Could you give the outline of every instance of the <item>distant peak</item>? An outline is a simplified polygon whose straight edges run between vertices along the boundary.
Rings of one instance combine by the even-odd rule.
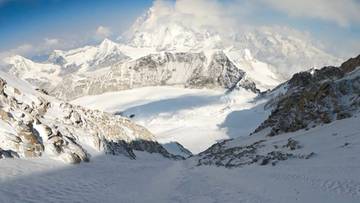
[[[20,55],[11,55],[13,56],[9,56],[5,58],[4,57],[4,62],[10,64],[12,64],[21,62],[25,62],[27,63],[32,61]]]
[[[100,44],[100,46],[107,46],[116,45],[116,43],[111,40],[107,38],[105,38]]]

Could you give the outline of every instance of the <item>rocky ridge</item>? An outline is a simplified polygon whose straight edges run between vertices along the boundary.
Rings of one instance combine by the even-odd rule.
[[[91,154],[88,150],[93,151],[103,152],[116,155],[121,154],[127,156],[132,159],[136,158],[134,151],[145,151],[151,153],[158,153],[168,158],[177,159],[183,159],[183,157],[170,154],[160,144],[156,142],[153,135],[143,127],[136,124],[125,118],[119,116],[115,116],[99,111],[89,110],[79,106],[75,106],[68,103],[62,102],[34,90],[28,87],[29,85],[2,72],[0,83],[0,123],[1,127],[0,136],[0,157],[18,157],[22,158],[33,157],[37,157],[45,155],[71,163],[78,163],[82,161],[89,161]]]
[[[345,62],[339,67],[335,67],[331,66],[320,69],[297,73],[287,82],[281,85],[286,87],[286,91],[268,102],[267,106],[274,108],[271,114],[254,132],[258,132],[267,128],[271,129],[268,135],[272,136],[283,133],[296,131],[300,129],[309,128],[322,123],[329,123],[333,121],[346,118],[359,111],[360,107],[360,70],[355,68],[360,67],[360,55]]]
[[[191,88],[223,88],[227,89],[244,88],[254,92],[259,92],[254,82],[249,79],[246,73],[233,64],[224,52],[218,51],[208,56],[204,53],[192,53],[178,52],[180,53],[165,52],[157,54],[151,54],[138,59],[112,66],[109,70],[101,73],[97,72],[96,75],[87,75],[83,77],[76,75],[68,77],[61,82],[51,93],[61,98],[72,99],[81,96],[99,94],[110,91],[116,91],[140,87],[150,86],[171,85],[181,85]]]
[[[338,67],[325,67],[321,69],[297,73],[290,80],[271,91],[259,96],[259,98],[267,98],[269,100],[264,107],[273,109],[270,115],[248,138],[240,138],[227,140],[217,143],[198,155],[192,158],[198,166],[205,165],[212,165],[221,166],[229,168],[236,167],[241,167],[254,164],[263,165],[276,165],[279,161],[283,161],[291,159],[308,159],[318,154],[310,150],[297,139],[296,134],[307,134],[304,132],[309,131],[314,127],[318,127],[324,124],[358,115],[360,108],[360,56],[357,57],[350,59]],[[310,134],[321,134],[321,132],[315,131]],[[347,142],[339,147],[343,147],[350,144]],[[320,136],[330,136],[326,134]],[[299,131],[304,130],[303,133]]]

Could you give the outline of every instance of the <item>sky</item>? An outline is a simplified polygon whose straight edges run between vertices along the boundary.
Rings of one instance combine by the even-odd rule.
[[[0,0],[0,58],[9,54],[19,54],[31,57],[38,55],[46,54],[54,49],[68,49],[90,44],[95,44],[105,38],[116,39],[130,27],[137,18],[142,15],[154,4],[153,0],[27,0]],[[170,4],[178,4],[185,13],[204,19],[218,20],[219,25],[231,20],[233,26],[283,26],[303,32],[309,35],[329,52],[337,56],[347,58],[356,54],[360,54],[360,0],[233,0],[157,0],[155,3]]]

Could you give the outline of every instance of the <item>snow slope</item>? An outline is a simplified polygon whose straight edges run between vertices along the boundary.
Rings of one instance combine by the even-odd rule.
[[[273,166],[269,165],[265,166],[252,165],[247,167],[228,169],[222,167],[206,166],[194,167],[193,160],[182,161],[178,162],[164,159],[157,155],[138,153],[138,161],[132,161],[123,157],[108,156],[104,157],[94,157],[95,161],[74,166],[70,166],[44,158],[23,160],[13,159],[0,160],[0,202],[125,202],[251,202],[282,203],[297,202],[356,203],[360,201],[360,159],[358,155],[360,151],[360,128],[358,124],[360,120],[359,116],[338,121],[305,131],[301,131],[271,138],[268,140],[275,142],[293,137],[303,145],[303,150],[316,152],[316,156],[306,160],[288,160]]]
[[[134,115],[131,119],[137,123],[141,124],[154,133],[158,141],[162,143],[168,143],[172,141],[176,141],[183,145],[193,153],[201,152],[219,140],[231,138],[249,134],[265,119],[268,113],[263,110],[262,105],[264,101],[255,101],[255,93],[244,90],[235,91],[230,94],[225,94],[224,90],[193,89],[189,89],[178,87],[164,87],[148,87],[116,92],[107,93],[94,96],[86,96],[73,101],[72,103],[93,109],[97,109],[130,117]]]

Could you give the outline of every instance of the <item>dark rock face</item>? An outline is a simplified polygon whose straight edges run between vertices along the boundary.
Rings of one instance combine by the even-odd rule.
[[[249,165],[256,162],[258,157],[256,156],[257,148],[261,146],[262,141],[257,142],[247,146],[242,146],[230,148],[226,148],[225,144],[228,141],[223,141],[225,142],[215,144],[211,147],[198,155],[199,159],[197,164],[198,166],[203,165],[212,165],[230,167]]]
[[[145,151],[151,153],[158,153],[167,158],[178,160],[182,160],[185,159],[185,158],[179,155],[175,155],[171,154],[160,144],[158,142],[141,140],[136,140],[131,142],[130,141],[129,145],[131,148],[137,151]]]
[[[295,74],[287,83],[288,87],[287,92],[283,95],[277,97],[275,104],[271,101],[274,108],[271,114],[255,131],[255,133],[260,131],[266,128],[270,128],[271,130],[268,136],[272,136],[288,132],[292,132],[322,123],[329,123],[336,119],[343,119],[351,116],[355,112],[359,111],[360,107],[360,75],[357,71],[349,73],[345,71],[354,70],[357,65],[357,59],[351,59],[339,67],[325,67],[319,70],[315,70],[312,75],[310,72],[303,72]]]
[[[6,81],[1,78],[0,79],[0,94],[3,94],[4,92],[4,88],[6,84]]]
[[[299,142],[290,138],[288,142],[281,147],[275,146],[274,145],[275,149],[269,147],[269,143],[266,142],[266,140],[260,140],[255,142],[251,144],[240,146],[227,146],[228,142],[232,142],[230,140],[224,141],[220,143],[215,144],[211,147],[205,151],[196,156],[197,160],[197,166],[206,165],[213,165],[227,167],[225,168],[241,167],[254,164],[263,165],[261,166],[270,164],[274,166],[280,161],[284,161],[290,159],[308,159],[316,153],[300,154],[293,151],[300,148]]]
[[[16,152],[9,150],[4,150],[0,148],[0,159],[7,158],[19,158],[19,156]]]
[[[346,73],[350,72],[354,70],[356,69],[354,68],[360,67],[360,55],[354,58],[352,58],[345,62],[340,66],[340,70],[341,69]]]
[[[106,154],[117,155],[124,155],[130,158],[131,159],[136,159],[136,155],[133,151],[144,151],[150,153],[157,153],[161,155],[166,158],[177,160],[184,160],[185,158],[181,156],[177,155],[170,154],[162,145],[158,143],[153,141],[139,140],[129,142],[129,143],[121,140],[116,142],[104,140],[102,141],[104,150]]]

